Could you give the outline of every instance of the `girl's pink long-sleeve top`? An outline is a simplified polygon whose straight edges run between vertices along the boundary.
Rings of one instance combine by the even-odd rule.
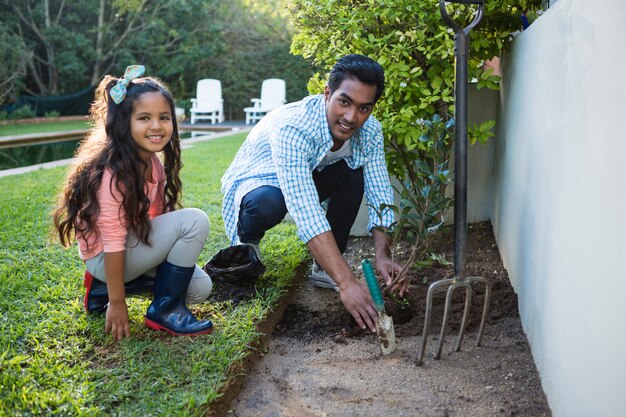
[[[100,208],[100,212],[95,224],[96,228],[92,233],[85,237],[82,233],[78,232],[77,237],[80,259],[87,260],[103,252],[113,252],[124,251],[128,230],[125,224],[125,213],[121,204],[123,200],[122,193],[115,186],[115,180],[107,167],[104,172],[99,191],[97,196]],[[163,165],[155,153],[152,158],[152,181],[146,181],[146,194],[150,200],[149,217],[151,219],[163,213],[164,201],[164,189],[166,177]]]

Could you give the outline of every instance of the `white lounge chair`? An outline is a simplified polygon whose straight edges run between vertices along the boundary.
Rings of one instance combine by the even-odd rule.
[[[192,98],[192,108],[190,109],[191,117],[191,124],[195,124],[199,120],[209,120],[212,124],[224,122],[224,115],[222,94],[221,81],[214,79],[203,79],[198,81],[196,92],[196,98]]]
[[[253,106],[244,108],[245,116],[245,123],[248,124],[256,123],[268,112],[286,103],[286,88],[285,81],[281,79],[267,79],[263,81],[261,91],[261,98],[255,98],[251,99]]]

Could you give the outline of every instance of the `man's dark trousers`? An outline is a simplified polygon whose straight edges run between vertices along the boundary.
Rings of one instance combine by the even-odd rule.
[[[328,199],[326,215],[339,249],[343,253],[346,249],[350,230],[356,218],[363,197],[364,187],[363,169],[359,168],[355,170],[350,169],[343,159],[326,167],[320,171],[314,171],[312,175],[319,197],[320,203]],[[253,190],[244,196],[241,203],[237,228],[240,241],[244,243],[258,244],[267,231],[282,221],[287,212],[287,209],[282,191],[278,188],[271,186],[262,186]]]

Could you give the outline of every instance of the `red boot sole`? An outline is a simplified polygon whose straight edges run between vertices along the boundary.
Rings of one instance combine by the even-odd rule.
[[[171,330],[149,319],[145,318],[144,323],[147,327],[153,330],[160,330],[165,331],[175,336],[194,336],[206,334],[212,333],[213,327],[200,332],[192,333],[178,333]]]
[[[86,290],[85,292],[84,301],[84,310],[89,313],[87,302],[88,304],[88,299],[87,295],[91,287],[93,279],[93,276],[87,271],[85,271],[83,284]]]

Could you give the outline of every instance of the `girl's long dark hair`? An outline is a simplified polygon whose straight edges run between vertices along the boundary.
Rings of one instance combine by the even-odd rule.
[[[123,221],[130,232],[134,233],[142,243],[150,245],[149,238],[151,227],[148,214],[150,201],[145,192],[145,179],[143,174],[146,164],[140,158],[137,146],[131,135],[130,122],[135,101],[143,94],[150,92],[160,92],[170,105],[173,127],[172,138],[162,151],[166,178],[164,190],[164,212],[173,211],[180,206],[182,187],[179,175],[182,165],[180,155],[180,141],[175,113],[174,99],[168,89],[160,80],[150,77],[140,78],[132,80],[128,87],[126,96],[120,104],[115,104],[111,98],[110,91],[118,79],[107,75],[98,86],[90,111],[90,115],[93,126],[81,143],[76,153],[77,161],[69,173],[63,190],[59,196],[59,202],[53,214],[55,228],[63,245],[70,246],[78,231],[86,238],[96,230],[96,220],[100,210],[97,196],[105,169],[110,169],[112,173],[112,182],[106,186],[117,188],[123,197],[122,205],[125,215]]]

